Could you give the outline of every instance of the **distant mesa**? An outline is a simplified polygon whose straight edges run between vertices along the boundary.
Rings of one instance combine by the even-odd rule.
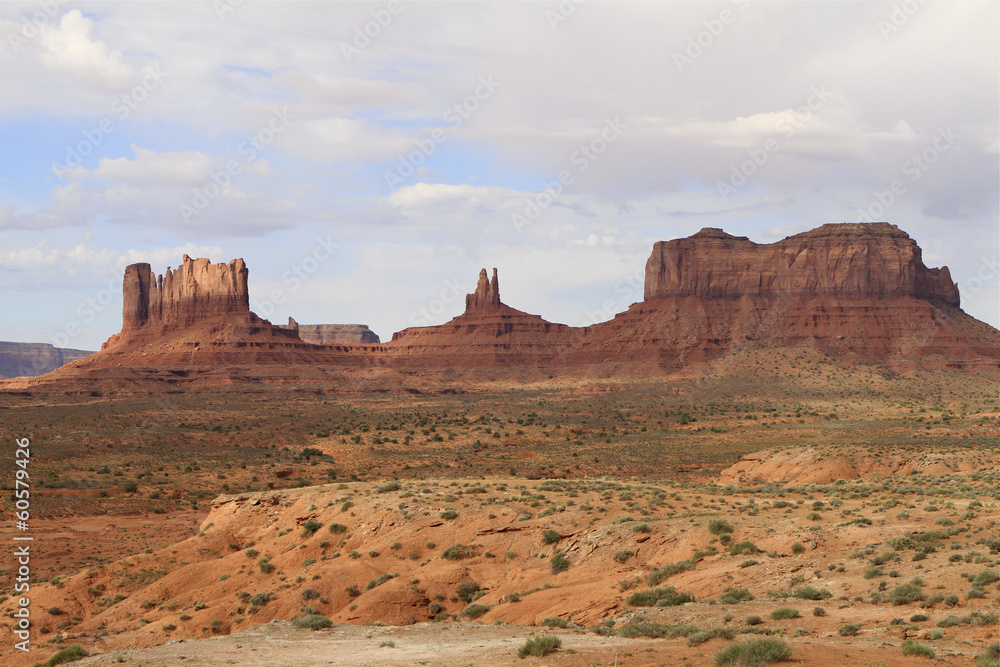
[[[290,317],[288,323],[284,328],[295,331],[303,342],[316,345],[360,345],[380,344],[380,337],[365,324],[300,324]]]
[[[19,377],[28,377],[42,375],[71,362],[91,354],[91,351],[55,347],[50,344],[36,343],[0,342],[0,379]]]

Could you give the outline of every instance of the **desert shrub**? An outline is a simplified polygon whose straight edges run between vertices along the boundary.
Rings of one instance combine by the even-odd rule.
[[[754,638],[744,642],[732,644],[722,649],[714,656],[713,664],[719,667],[734,665],[741,667],[759,667],[766,664],[780,662],[788,659],[791,654],[791,650],[785,642],[779,639],[771,638]]]
[[[669,564],[650,573],[647,578],[647,584],[653,587],[657,586],[665,579],[676,574],[685,571],[695,569],[695,562],[692,560],[685,560],[677,563]]]
[[[546,617],[541,623],[542,626],[550,627],[565,628],[569,626],[569,622],[565,619],[558,617]]]
[[[759,564],[759,561],[753,559],[749,559],[744,561],[739,565],[740,568],[744,568]]]
[[[796,598],[816,601],[817,600],[823,600],[832,597],[832,593],[826,589],[822,589],[810,586],[805,586],[794,590],[792,594]]]
[[[1000,667],[1000,642],[994,642],[988,646],[985,652],[976,657],[976,667]]]
[[[399,490],[402,487],[398,481],[392,481],[376,488],[376,493],[385,493]]]
[[[87,656],[87,652],[80,644],[74,644],[58,652],[49,659],[46,664],[49,667],[79,660]]]
[[[471,619],[475,619],[486,613],[490,608],[489,606],[482,604],[471,604],[463,610],[463,614]]]
[[[391,579],[398,577],[400,575],[393,573],[384,573],[376,578],[369,581],[367,585],[366,590],[370,590],[379,586],[383,584]]]
[[[799,542],[795,542],[791,547],[792,553],[797,555],[802,553],[805,551],[805,547]]]
[[[452,520],[458,517],[458,512],[452,509],[448,509],[440,514],[441,518],[448,520]]]
[[[723,638],[729,640],[734,640],[736,632],[730,628],[721,627],[709,628],[711,629],[699,630],[687,635],[688,646],[695,646],[715,638]]]
[[[746,618],[746,626],[756,626],[762,624],[763,620],[759,616],[755,615],[752,615]]]
[[[570,562],[562,552],[557,552],[550,561],[550,569],[553,575],[566,571],[570,566]]]
[[[818,617],[822,617],[826,615],[826,612],[824,608],[820,607],[815,607],[812,612],[813,616]]]
[[[347,531],[347,527],[345,525],[338,523],[333,523],[329,525],[328,529],[330,533],[335,534],[345,533]]]
[[[729,544],[729,554],[734,555],[755,554],[760,553],[760,549],[751,541],[744,541],[742,542]]]
[[[962,619],[954,615],[950,615],[945,618],[938,621],[936,625],[939,627],[944,628],[950,627],[962,624]]]
[[[312,519],[306,521],[303,525],[303,536],[311,536],[322,527],[322,524]]]
[[[984,586],[1000,580],[1000,573],[990,570],[984,570],[975,576],[972,581],[974,586]]]
[[[686,593],[681,593],[669,585],[665,587],[646,591],[637,592],[629,596],[627,603],[632,606],[676,606],[694,601],[694,597]]]
[[[855,636],[859,634],[861,624],[843,624],[838,630],[838,634],[841,636]]]
[[[708,524],[708,531],[715,535],[721,535],[733,532],[733,528],[729,525],[727,521],[723,519],[711,519]]]
[[[301,595],[302,599],[305,601],[316,599],[320,597],[320,593],[314,589],[308,588],[303,591]]]
[[[626,563],[628,559],[635,555],[633,551],[627,550],[619,550],[614,553],[613,558],[616,562],[621,563]]]
[[[630,622],[630,623],[619,628],[618,635],[625,638],[646,637],[655,639],[660,638],[673,639],[679,637],[687,637],[700,630],[697,626],[690,624],[665,625],[646,621]]]
[[[259,568],[262,573],[267,574],[271,573],[274,569],[274,565],[270,563],[270,557],[266,555],[262,555],[258,560],[258,564]]]
[[[561,638],[553,636],[542,636],[528,639],[518,650],[517,656],[522,659],[529,656],[540,657],[547,655],[557,650],[561,647]]]
[[[926,657],[934,659],[935,653],[931,648],[912,639],[905,639],[901,648],[902,655],[913,655]]]
[[[460,584],[459,585],[456,590],[456,596],[460,599],[467,603],[470,603],[477,598],[476,593],[480,591],[480,587],[477,582],[469,580]]]
[[[884,571],[882,567],[871,567],[866,569],[863,575],[864,579],[871,579],[880,576],[884,576]]]
[[[543,532],[543,543],[547,545],[554,544],[558,542],[562,539],[562,535],[558,532],[552,529],[548,529]]]
[[[442,554],[442,557],[449,560],[459,560],[474,556],[473,548],[462,544],[457,544],[447,548]]]
[[[909,621],[914,623],[928,621],[929,617],[923,614],[917,614],[911,615]]]
[[[893,605],[898,606],[925,599],[925,596],[920,586],[913,582],[911,582],[894,588],[890,595]]]
[[[292,619],[292,623],[297,627],[313,630],[317,630],[330,627],[333,625],[332,621],[328,618],[322,615],[316,614],[310,614]]]
[[[771,612],[770,616],[774,620],[780,620],[794,618],[798,618],[800,615],[797,609],[789,607],[781,607]]]
[[[641,523],[633,526],[631,531],[642,533],[651,533],[651,528],[647,525],[649,524]]]
[[[744,601],[753,599],[753,596],[747,588],[739,588],[727,587],[720,597],[720,602],[727,604],[735,604]]]

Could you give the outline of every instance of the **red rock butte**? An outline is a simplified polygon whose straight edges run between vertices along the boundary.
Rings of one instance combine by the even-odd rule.
[[[927,268],[915,240],[889,223],[830,224],[765,245],[715,229],[704,229],[690,237],[655,243],[645,268],[644,298],[610,320],[582,328],[553,323],[502,303],[497,273],[481,271],[475,292],[467,296],[465,313],[441,325],[404,329],[382,345],[364,325],[315,325],[307,331],[291,319],[288,326],[275,326],[249,311],[248,270],[241,258],[222,265],[185,256],[181,266],[157,278],[148,264],[132,264],[125,270],[122,332],[110,338],[100,351],[37,379],[12,381],[27,385],[52,383],[81,386],[150,379],[178,382],[214,378],[216,382],[348,383],[356,387],[376,376],[393,381],[409,376],[487,380],[497,378],[544,379],[556,376],[658,376],[747,350],[808,346],[830,355],[839,363],[881,363],[893,368],[953,368],[995,373],[1000,364],[1000,331],[965,314],[947,268]]]

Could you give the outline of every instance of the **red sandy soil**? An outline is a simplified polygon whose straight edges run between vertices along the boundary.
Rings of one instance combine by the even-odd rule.
[[[986,540],[998,538],[994,473],[979,471],[971,476],[912,475],[790,489],[623,483],[606,480],[404,480],[395,485],[356,483],[220,496],[196,533],[183,541],[91,568],[32,588],[35,627],[49,632],[34,637],[35,654],[27,658],[0,647],[4,665],[30,665],[75,642],[102,654],[94,665],[125,649],[142,649],[182,639],[206,639],[128,654],[126,660],[143,664],[198,664],[261,664],[243,656],[257,649],[275,664],[515,664],[517,646],[533,632],[557,632],[565,639],[562,651],[531,664],[613,664],[619,650],[619,664],[706,664],[729,640],[715,639],[691,647],[682,639],[654,640],[599,636],[584,630],[611,621],[616,629],[637,621],[741,629],[748,616],[761,616],[764,627],[783,634],[799,664],[926,664],[899,654],[903,637],[925,635],[946,617],[997,612],[997,582],[986,584],[983,598],[965,598],[971,577],[1000,565]],[[999,632],[995,620],[984,625],[965,623],[945,628],[941,640],[924,639],[947,664],[968,665]],[[694,596],[697,601],[673,607],[637,607],[626,602],[630,594],[648,589],[646,578],[655,569],[695,557],[696,563],[661,582]],[[875,578],[864,578],[872,559],[889,551],[891,538],[935,530],[944,532],[927,558],[913,562],[914,550],[900,547]],[[957,605],[871,602],[881,583],[885,594],[916,577],[923,579],[923,594],[958,595]],[[306,604],[338,625],[315,633],[268,623],[304,615]],[[459,585],[473,580],[484,593],[472,602],[489,608],[472,623],[468,617],[469,603],[456,597]],[[831,592],[825,600],[773,597],[806,585]],[[717,601],[728,587],[747,588],[754,599],[730,605]],[[761,553],[731,555],[724,544],[752,541]],[[799,610],[800,618],[772,620],[769,613],[784,605]],[[565,619],[570,629],[556,631],[539,627],[550,616]],[[558,551],[566,556],[570,567],[554,575],[550,566]],[[725,519],[734,532],[712,534],[709,519]],[[859,635],[841,638],[837,630],[846,623],[860,623]],[[447,548],[463,544],[472,555],[452,560]],[[559,539],[546,544],[545,530],[556,530]],[[928,621],[908,621],[917,612],[927,614]],[[378,645],[391,639],[398,649]]]

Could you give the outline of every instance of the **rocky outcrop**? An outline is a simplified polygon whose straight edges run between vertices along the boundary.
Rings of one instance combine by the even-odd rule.
[[[248,271],[243,259],[235,259],[226,264],[212,264],[208,258],[193,259],[184,254],[182,264],[175,270],[168,269],[161,277],[153,273],[148,263],[139,263],[126,266],[123,284],[123,326],[117,342],[137,334],[158,335],[166,331],[180,329],[209,318],[233,314],[249,315]]]
[[[825,225],[771,244],[757,244],[744,237],[733,236],[719,229],[706,228],[688,238],[657,242],[646,264],[644,300],[692,296],[707,299],[736,299],[744,297],[787,298],[877,298],[912,297],[937,300],[955,306],[959,306],[959,294],[947,267],[931,269],[924,266],[917,243],[895,225],[885,223],[850,223]]]
[[[919,247],[906,233],[887,223],[831,224],[769,244],[757,244],[716,229],[704,229],[691,237],[656,243],[646,266],[645,299],[609,321],[588,327],[581,348],[571,356],[575,363],[615,360],[621,362],[652,361],[667,371],[711,360],[739,350],[808,345],[847,363],[878,361],[901,367],[915,366],[996,369],[1000,357],[1000,332],[960,311],[959,294],[947,268],[926,268]]]
[[[300,324],[290,317],[288,324],[285,328],[296,331],[303,342],[315,345],[367,345],[380,343],[379,336],[366,325],[362,324],[326,324],[306,325]]]
[[[497,271],[481,270],[476,290],[466,297],[466,311],[443,325],[404,329],[384,345],[363,325],[272,325],[248,310],[247,269],[242,260],[212,265],[208,260],[185,257],[182,266],[157,278],[146,263],[127,267],[124,283],[123,330],[104,344],[102,352],[63,367],[52,375],[76,375],[81,385],[98,383],[103,376],[94,369],[130,369],[131,377],[186,378],[187,368],[202,367],[228,381],[299,382],[305,377],[325,388],[334,376],[355,388],[372,378],[401,377],[487,379],[625,375],[654,377],[742,352],[801,346],[816,349],[841,364],[876,362],[897,370],[909,368],[964,369],[995,373],[1000,366],[1000,331],[965,314],[947,268],[926,268],[916,242],[892,224],[831,224],[768,245],[709,228],[688,238],[656,243],[646,267],[645,298],[610,320],[584,328],[568,327],[507,306],[500,299]]]
[[[520,311],[503,304],[500,299],[497,270],[493,269],[492,280],[488,279],[485,267],[480,273],[476,290],[467,296],[465,313],[440,326],[409,328],[394,334],[391,342],[385,345],[389,362],[399,367],[444,370],[450,373],[460,373],[463,369],[506,368],[520,366],[530,370],[551,364],[559,364],[558,360],[575,346],[580,329],[549,322],[538,316]]]
[[[502,305],[500,299],[497,273],[497,269],[493,267],[492,274],[492,280],[488,279],[486,269],[482,268],[480,274],[475,292],[466,296],[466,312],[478,309],[495,309]]]
[[[42,375],[71,362],[93,353],[89,351],[55,347],[50,344],[34,343],[0,342],[0,378],[26,377]]]

